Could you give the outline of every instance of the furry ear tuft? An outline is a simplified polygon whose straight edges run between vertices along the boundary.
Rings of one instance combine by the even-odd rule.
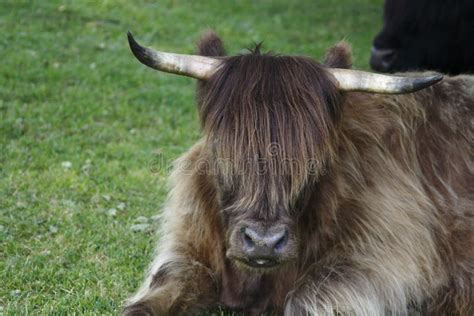
[[[328,49],[326,55],[324,63],[327,67],[336,68],[343,68],[348,69],[352,67],[352,56],[351,47],[346,41],[341,41],[334,46]]]
[[[225,51],[224,46],[222,41],[214,31],[211,29],[203,33],[197,44],[198,52],[199,55],[212,57],[213,56],[225,56]]]

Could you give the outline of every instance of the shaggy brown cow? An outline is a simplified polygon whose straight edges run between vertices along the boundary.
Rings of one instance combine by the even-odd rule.
[[[127,303],[124,315],[163,315],[190,314],[220,306],[255,315],[268,311],[289,315],[403,315],[414,313],[470,315],[474,313],[473,281],[474,261],[474,184],[473,167],[474,123],[474,76],[448,77],[432,87],[441,77],[424,75],[400,77],[371,74],[350,69],[350,53],[346,44],[339,44],[329,50],[325,63],[321,64],[308,58],[262,54],[258,48],[248,54],[225,58],[221,40],[210,32],[199,43],[199,57],[158,52],[138,45],[129,33],[131,49],[140,62],[159,70],[198,78],[198,106],[204,137],[177,161],[172,177],[172,190],[163,213],[162,231],[156,257],[140,290]]]

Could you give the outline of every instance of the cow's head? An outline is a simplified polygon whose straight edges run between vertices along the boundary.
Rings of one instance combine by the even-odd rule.
[[[397,0],[386,0],[384,7],[384,22],[382,30],[375,37],[371,51],[370,64],[373,69],[380,72],[395,72],[425,69],[435,70],[453,74],[467,72],[472,64],[472,46],[465,42],[471,37],[472,29],[472,15],[474,11],[474,5],[468,1],[459,1],[455,3],[448,1],[437,1],[425,0],[419,1]]]
[[[263,54],[257,48],[248,54],[229,57],[223,57],[224,51],[220,38],[210,32],[200,43],[200,56],[181,55],[159,52],[139,46],[129,33],[129,40],[133,53],[143,63],[158,70],[185,75],[200,79],[198,87],[198,106],[205,138],[209,163],[218,194],[224,228],[226,233],[227,257],[246,268],[263,270],[277,266],[296,257],[298,250],[298,220],[307,207],[310,195],[314,190],[314,186],[329,167],[336,151],[335,144],[337,124],[345,91],[363,91],[387,93],[400,93],[418,90],[440,80],[438,76],[423,78],[407,78],[379,75],[347,69],[350,65],[350,54],[347,45],[341,44],[330,50],[325,63],[321,64],[309,58]]]

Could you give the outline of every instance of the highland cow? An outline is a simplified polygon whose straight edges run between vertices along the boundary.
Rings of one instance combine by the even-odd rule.
[[[473,281],[474,265],[474,176],[473,169],[474,121],[474,76],[444,77],[426,73],[387,76],[352,70],[350,50],[347,44],[341,43],[330,49],[323,64],[309,58],[266,54],[258,47],[246,54],[228,57],[219,38],[210,31],[199,41],[199,56],[164,53],[140,46],[129,33],[129,42],[133,53],[141,62],[157,70],[198,78],[197,104],[204,137],[177,161],[171,177],[172,189],[163,212],[162,231],[155,259],[141,288],[126,304],[123,315],[170,315],[193,314],[221,306],[244,314],[257,315],[266,312],[289,315],[405,315],[415,313],[470,315],[474,313]]]

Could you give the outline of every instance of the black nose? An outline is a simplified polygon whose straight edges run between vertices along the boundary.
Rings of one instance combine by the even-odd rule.
[[[395,60],[396,55],[396,51],[392,49],[381,49],[374,47],[372,47],[371,52],[370,65],[374,70],[382,72],[390,72],[393,66],[393,64]]]
[[[280,225],[266,228],[264,228],[257,226],[247,226],[242,229],[243,247],[243,251],[252,265],[263,266],[272,265],[278,261],[278,257],[285,251],[285,247],[287,246],[289,237],[288,235],[288,231],[284,225]]]

